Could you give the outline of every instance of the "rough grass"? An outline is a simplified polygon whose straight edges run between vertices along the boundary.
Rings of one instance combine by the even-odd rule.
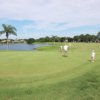
[[[0,100],[99,100],[100,98],[100,48],[100,44],[90,43],[75,43],[77,44],[73,44],[68,53],[68,57],[63,57],[61,51],[60,53],[59,46],[62,44],[57,44],[53,46],[47,47],[42,47],[40,48],[36,51],[0,51]],[[96,60],[93,64],[90,60],[91,50],[95,48],[96,56]]]

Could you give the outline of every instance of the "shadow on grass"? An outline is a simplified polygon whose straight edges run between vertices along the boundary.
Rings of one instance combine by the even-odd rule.
[[[91,62],[91,59],[88,59],[89,62]]]
[[[64,57],[68,57],[68,55],[61,55]]]

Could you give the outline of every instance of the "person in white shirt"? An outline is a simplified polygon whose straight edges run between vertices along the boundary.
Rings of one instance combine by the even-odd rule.
[[[95,58],[95,52],[96,51],[92,50],[91,59],[92,62],[94,62]]]
[[[64,56],[67,56],[68,47],[69,46],[65,44],[63,50],[64,48]]]

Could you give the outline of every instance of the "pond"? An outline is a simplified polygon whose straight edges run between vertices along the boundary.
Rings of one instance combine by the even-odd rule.
[[[30,50],[34,50],[39,47],[44,46],[48,46],[50,45],[46,43],[40,44],[25,44],[21,43],[19,44],[9,44],[8,46],[5,44],[0,44],[0,50],[27,50],[25,51]]]

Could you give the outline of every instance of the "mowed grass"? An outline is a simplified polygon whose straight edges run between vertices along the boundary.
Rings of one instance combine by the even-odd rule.
[[[57,43],[59,44],[55,44],[55,46],[43,47],[40,48],[36,51],[0,51],[0,100],[100,100],[100,44],[98,43],[72,43],[72,45],[68,53],[68,57],[63,57],[62,54],[59,49],[61,44]],[[92,49],[95,49],[96,55],[96,60],[93,64],[90,60],[91,54]]]

